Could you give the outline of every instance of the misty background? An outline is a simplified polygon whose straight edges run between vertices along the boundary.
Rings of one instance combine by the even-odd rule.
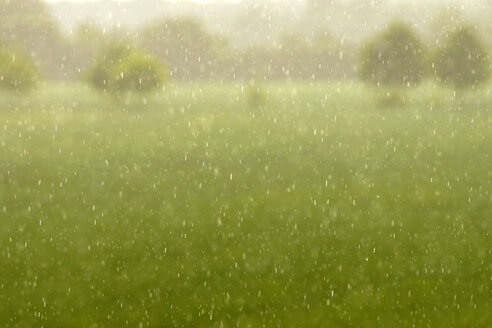
[[[492,317],[492,0],[468,1],[313,0],[255,1],[78,1],[0,0],[0,327],[368,327],[491,327]]]
[[[78,78],[106,45],[112,42],[131,43],[163,60],[170,71],[173,80],[191,80],[282,79],[352,79],[356,76],[358,51],[362,42],[395,19],[402,20],[416,30],[428,46],[439,44],[453,26],[461,22],[469,22],[479,27],[482,38],[488,47],[492,47],[492,0],[461,1],[349,0],[305,0],[267,1],[245,0],[241,1],[183,2],[160,0],[75,2],[77,1],[1,0],[0,40],[24,48],[39,64],[45,78],[59,80],[73,80]]]

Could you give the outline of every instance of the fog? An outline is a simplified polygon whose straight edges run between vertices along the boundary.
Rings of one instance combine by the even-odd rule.
[[[492,1],[458,1],[324,0],[242,1],[82,1],[0,0],[0,327],[32,327],[287,327],[491,327],[492,313]]]
[[[194,57],[185,63],[180,63],[178,58],[162,55],[163,48],[151,51],[170,65],[179,80],[192,80],[198,78],[224,79],[243,78],[262,75],[266,78],[285,78],[304,79],[313,76],[322,79],[355,78],[358,45],[385,28],[391,21],[400,20],[410,25],[428,45],[439,43],[445,33],[461,22],[472,23],[479,27],[485,43],[490,47],[492,32],[490,28],[492,8],[490,1],[478,0],[464,4],[458,1],[403,1],[375,0],[366,2],[349,0],[326,1],[318,0],[303,1],[297,0],[275,1],[184,1],[141,0],[137,1],[52,1],[45,5],[41,13],[31,12],[28,6],[12,16],[6,12],[7,17],[0,32],[0,37],[8,42],[24,44],[28,51],[36,57],[47,77],[57,79],[73,79],[86,68],[104,42],[91,43],[89,33],[101,33],[99,41],[124,40],[151,50],[143,34],[165,20],[185,20],[194,26],[188,41],[176,40],[184,52],[189,46],[186,42],[201,44],[203,48],[194,50]],[[201,73],[186,73],[190,68],[177,72],[177,66],[190,66],[193,62],[211,57],[220,68],[202,69]],[[307,58],[313,67],[318,64],[327,68],[318,72],[310,72],[313,68],[302,69],[295,63],[306,47],[312,48]],[[41,29],[27,26],[21,21],[35,15],[31,24],[44,24]],[[323,52],[327,54],[321,63],[317,57]],[[193,42],[193,38],[200,38],[203,42]],[[52,46],[47,48],[45,42],[50,42]],[[63,61],[63,66],[56,64]]]

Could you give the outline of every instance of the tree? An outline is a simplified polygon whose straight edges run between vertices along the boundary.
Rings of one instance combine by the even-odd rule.
[[[382,85],[393,86],[414,85],[420,82],[424,76],[424,62],[423,47],[421,41],[411,28],[401,22],[393,22],[381,33],[364,45],[360,54],[360,59],[359,74],[362,80],[375,84]]]
[[[89,83],[97,89],[113,93],[124,92],[144,92],[159,88],[167,81],[167,72],[163,64],[154,56],[144,53],[125,43],[116,43],[107,47],[97,58],[94,65],[89,70],[87,76]]]
[[[0,88],[12,91],[24,91],[34,87],[39,78],[39,74],[37,66],[31,58],[20,51],[4,45],[0,45]]]
[[[121,43],[116,43],[108,46],[103,50],[95,60],[94,65],[87,70],[87,78],[90,84],[96,88],[103,91],[108,91],[111,86],[110,84],[112,80],[111,71],[113,67],[121,63],[122,60],[131,53],[132,48],[129,44]]]
[[[457,89],[463,89],[477,85],[487,80],[490,74],[489,55],[485,47],[478,36],[475,28],[468,26],[461,26],[454,30],[449,36],[445,43],[434,53],[432,64],[436,78],[441,82],[451,84]]]
[[[161,62],[154,56],[133,50],[129,55],[125,57],[116,65],[111,69],[110,82],[114,90],[121,92],[146,92],[161,88],[167,79],[167,71]]]

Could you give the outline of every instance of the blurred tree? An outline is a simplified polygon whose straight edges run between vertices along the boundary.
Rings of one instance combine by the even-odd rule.
[[[231,61],[232,53],[227,42],[223,39],[209,33],[202,24],[201,22],[192,18],[175,18],[171,19],[162,19],[144,28],[140,34],[140,43],[143,48],[157,56],[169,65],[173,78],[180,79],[194,79],[215,78],[222,75],[231,74]]]
[[[433,57],[432,66],[436,77],[440,82],[452,84],[457,89],[462,89],[477,85],[487,80],[490,75],[490,69],[489,54],[479,37],[476,29],[470,26],[461,26],[454,30],[449,36],[442,46],[437,49]]]
[[[115,91],[122,92],[147,92],[161,88],[167,80],[168,72],[160,60],[153,56],[139,51],[133,50],[129,55],[125,57],[116,65],[110,70],[110,84]]]
[[[39,77],[38,67],[31,58],[20,51],[4,45],[0,45],[0,88],[15,91],[24,91],[34,87]]]
[[[120,64],[125,57],[129,56],[132,50],[132,45],[117,42],[106,47],[98,56],[95,60],[94,65],[86,71],[86,76],[89,83],[97,89],[104,91],[107,91],[111,86],[110,84],[113,79],[111,72],[114,67]]]
[[[421,81],[424,75],[424,59],[422,43],[412,29],[405,24],[397,21],[392,23],[381,33],[364,45],[360,54],[359,74],[362,80],[376,84],[392,86],[413,85]]]
[[[97,58],[94,65],[88,70],[87,79],[92,86],[100,90],[113,93],[124,92],[144,92],[159,88],[166,82],[168,76],[167,71],[163,64],[154,56],[144,53],[125,43],[116,43],[107,47]]]
[[[13,44],[20,48],[40,62],[41,68],[47,77],[52,78],[63,78],[66,76],[65,67],[69,60],[70,46],[62,36],[58,28],[57,22],[52,16],[45,4],[39,0],[0,0],[0,38],[5,40],[8,44]]]

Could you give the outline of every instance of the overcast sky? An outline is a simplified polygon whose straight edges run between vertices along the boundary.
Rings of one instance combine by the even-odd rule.
[[[224,2],[239,2],[243,0],[164,0],[162,1],[177,2],[194,2],[203,3]],[[139,0],[44,0],[44,1],[53,3],[54,2],[79,2],[79,3],[99,1],[117,1],[122,2],[135,1]],[[480,0],[468,0],[464,1],[452,0],[439,0],[439,2],[445,2],[462,3],[462,5],[471,4],[475,4],[480,3]],[[420,2],[429,1],[429,0],[391,0],[394,2]],[[437,0],[430,0],[435,2]],[[274,0],[277,1],[282,1],[280,0]]]
[[[224,2],[238,2],[242,0],[185,0],[186,1],[202,3],[219,2],[217,1]],[[102,0],[44,0],[47,2],[89,2],[100,1]],[[183,0],[167,0],[165,1],[174,2],[182,2]],[[136,1],[134,0],[116,0],[115,1],[125,2],[132,1]]]

